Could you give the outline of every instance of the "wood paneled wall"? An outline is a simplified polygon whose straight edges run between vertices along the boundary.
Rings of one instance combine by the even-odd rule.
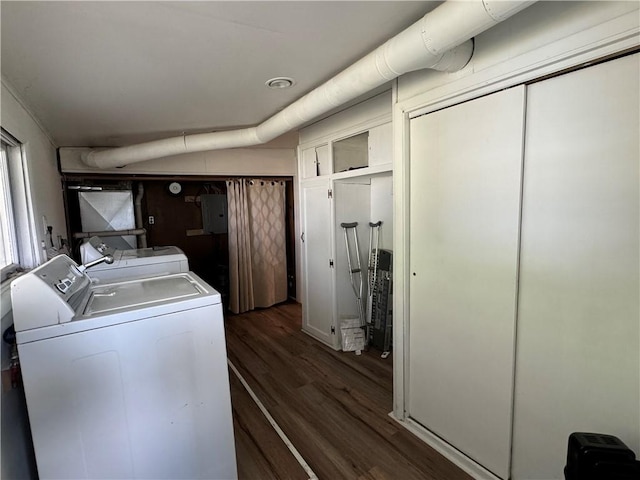
[[[182,249],[189,260],[189,268],[221,292],[225,301],[228,291],[228,238],[226,233],[214,234],[203,233],[202,211],[199,196],[203,194],[226,194],[226,184],[223,178],[189,177],[120,177],[110,176],[90,177],[69,174],[62,179],[65,196],[65,208],[69,227],[68,238],[73,239],[73,233],[82,231],[77,191],[67,189],[67,185],[78,185],[103,186],[110,188],[131,189],[135,197],[139,184],[144,185],[144,196],[142,202],[142,212],[143,226],[147,231],[147,243],[149,247],[174,245]],[[286,186],[286,229],[288,292],[290,297],[295,297],[295,245],[293,184],[287,177]],[[174,195],[169,192],[168,185],[177,180],[183,187],[179,195]],[[71,245],[73,257],[79,262],[79,246],[82,240],[74,240]],[[153,224],[149,223],[149,218],[153,216]]]

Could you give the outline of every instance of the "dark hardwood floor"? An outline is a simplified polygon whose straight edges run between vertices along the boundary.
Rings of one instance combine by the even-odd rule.
[[[303,480],[308,479],[309,477],[266,419],[254,401],[247,392],[234,373],[230,371],[230,378],[233,414],[236,451],[239,479],[258,479],[263,480],[280,479]]]
[[[301,332],[301,308],[299,304],[288,303],[274,307],[225,318],[228,357],[320,480],[349,479],[466,480],[471,478],[388,416],[392,408],[392,368],[391,357],[383,361],[375,350],[357,356],[353,353],[336,352]],[[232,371],[230,371],[239,477],[243,479],[307,479],[307,475],[269,424]]]

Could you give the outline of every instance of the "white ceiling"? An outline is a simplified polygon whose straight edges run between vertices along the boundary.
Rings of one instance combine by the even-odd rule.
[[[8,84],[49,133],[58,146],[118,146],[181,134],[257,125],[357,60],[418,19],[441,2],[421,1],[391,1],[353,2],[349,1],[169,2],[15,2],[2,0],[1,5],[1,65],[3,81]],[[270,91],[263,83],[276,75],[293,77],[297,83],[291,89]]]

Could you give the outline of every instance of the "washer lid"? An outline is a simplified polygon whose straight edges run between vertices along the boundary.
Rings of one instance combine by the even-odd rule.
[[[156,304],[173,302],[177,300],[200,295],[206,293],[205,289],[196,282],[193,278],[186,275],[173,275],[169,276],[156,277],[135,281],[117,283],[94,288],[82,314],[85,316],[102,314],[127,309],[135,309]]]
[[[222,321],[221,296],[217,291],[192,272],[186,272],[168,275],[123,281],[90,287],[83,303],[79,306],[71,320],[64,323],[58,323],[55,317],[50,319],[50,312],[41,307],[39,315],[44,319],[52,321],[46,325],[17,333],[17,344],[22,344],[81,332],[169,314],[179,313],[201,308],[214,308],[220,312],[219,318],[211,315],[211,321]]]

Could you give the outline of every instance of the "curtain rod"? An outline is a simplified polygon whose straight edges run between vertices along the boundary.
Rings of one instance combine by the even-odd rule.
[[[184,176],[168,175],[164,176],[150,175],[113,175],[95,174],[91,175],[81,174],[70,174],[69,173],[61,175],[63,181],[95,180],[144,181],[176,181],[207,182],[216,181],[225,182],[230,179],[240,179],[245,178],[252,179],[261,178],[269,181],[274,180],[289,182],[293,181],[294,176],[259,176],[257,177],[249,175],[225,176]]]
[[[292,181],[292,179],[288,179],[279,177],[228,177],[226,182],[238,182],[242,180],[246,180],[250,182],[285,182]]]

